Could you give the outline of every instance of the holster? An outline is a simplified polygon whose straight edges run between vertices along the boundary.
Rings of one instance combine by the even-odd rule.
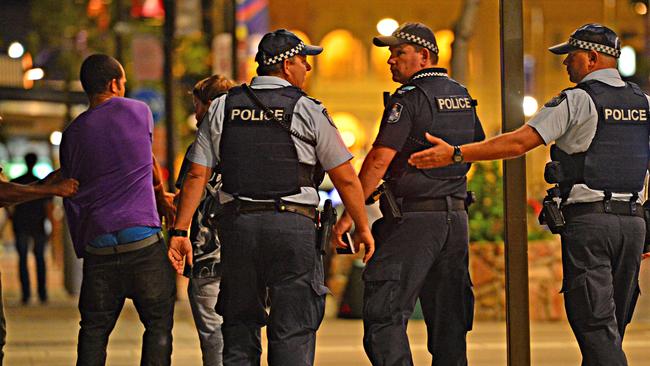
[[[398,220],[402,220],[402,213],[401,206],[389,186],[385,183],[383,183],[383,192],[380,197],[380,207],[387,217],[393,219]]]
[[[565,221],[558,202],[559,194],[559,188],[555,187],[548,190],[546,196],[543,201],[543,208],[538,218],[541,225],[547,225],[550,231],[554,234],[560,234],[563,230],[565,226]]]
[[[327,252],[324,249],[328,246],[331,239],[331,235],[332,229],[337,220],[337,214],[336,210],[332,205],[332,201],[328,198],[324,203],[323,209],[318,212],[317,235],[316,248],[321,254],[325,254]]]

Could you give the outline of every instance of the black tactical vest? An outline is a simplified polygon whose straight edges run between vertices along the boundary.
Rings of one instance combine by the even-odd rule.
[[[387,179],[397,196],[409,197],[435,197],[439,195],[431,190],[433,180],[442,180],[447,181],[446,186],[456,181],[456,188],[446,187],[456,195],[465,195],[466,187],[465,176],[471,164],[456,164],[445,167],[422,170],[407,164],[408,157],[413,153],[431,147],[430,143],[424,138],[425,132],[443,139],[451,145],[459,145],[474,142],[475,134],[475,111],[476,101],[472,99],[465,87],[448,77],[444,69],[430,69],[433,71],[418,74],[400,89],[416,88],[424,94],[429,102],[432,119],[415,118],[408,138],[404,146],[390,167]]]
[[[279,89],[256,89],[255,94],[275,115],[284,121],[285,128],[271,117],[265,114],[246,93],[241,86],[230,89],[226,100],[222,134],[220,145],[220,153],[223,190],[229,194],[257,199],[278,199],[282,197],[299,193],[301,187],[317,187],[313,179],[315,167],[299,162],[296,148],[291,136],[290,129],[294,107],[300,98],[305,95],[298,87],[286,87]]]
[[[649,141],[650,129],[647,98],[636,84],[628,83],[623,87],[616,87],[594,80],[578,84],[576,88],[584,89],[594,102],[598,115],[597,129],[594,137],[587,151],[570,155],[560,149],[555,144],[551,148],[551,159],[560,162],[564,179],[560,184],[562,195],[566,198],[574,184],[585,183],[589,188],[614,193],[636,193],[642,190],[650,156]]]

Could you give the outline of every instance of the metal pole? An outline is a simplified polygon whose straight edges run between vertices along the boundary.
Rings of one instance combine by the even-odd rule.
[[[163,72],[164,84],[165,121],[166,133],[166,164],[169,172],[167,180],[169,191],[175,191],[174,185],[176,180],[174,179],[175,171],[174,163],[175,157],[175,132],[173,102],[173,91],[172,58],[175,23],[175,0],[164,0],[165,13],[164,32],[164,68]]]
[[[230,31],[232,38],[231,46],[232,68],[232,80],[237,81],[239,76],[238,73],[238,41],[236,32],[237,26],[237,0],[231,0],[231,8]]]
[[[509,366],[530,366],[530,341],[529,318],[528,285],[526,194],[526,174],[525,157],[514,158],[503,162],[504,172],[505,246],[506,296],[507,344],[507,358]],[[500,0],[501,58],[501,76],[503,132],[513,131],[522,125],[524,120],[522,103],[524,86],[523,69],[523,37],[522,0]]]

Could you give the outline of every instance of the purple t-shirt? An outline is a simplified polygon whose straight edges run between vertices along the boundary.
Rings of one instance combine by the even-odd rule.
[[[99,105],[82,113],[64,130],[60,150],[61,169],[64,176],[79,180],[79,191],[74,197],[64,199],[64,205],[72,239],[78,258],[83,256],[85,246],[97,236],[136,226],[160,227],[160,220],[157,212],[153,188],[152,165],[152,139],[153,123],[151,111],[145,103],[131,99],[114,97]]]

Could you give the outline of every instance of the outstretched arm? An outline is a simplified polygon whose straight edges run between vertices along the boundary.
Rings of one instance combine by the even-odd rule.
[[[544,144],[544,141],[537,131],[529,125],[524,125],[517,130],[494,137],[484,141],[460,146],[463,157],[466,162],[471,162],[485,160],[507,159],[520,156],[540,145]],[[413,165],[419,169],[425,169],[443,167],[452,164],[453,147],[443,140],[439,138],[426,134],[426,139],[435,146],[428,149],[412,154],[409,159],[409,164]]]
[[[44,179],[41,184],[36,184],[24,185],[15,183],[0,181],[0,207],[3,207],[37,199],[49,197],[56,195],[64,197],[68,197],[76,193],[79,185],[78,181],[74,179],[63,179],[59,170],[57,170]]]

